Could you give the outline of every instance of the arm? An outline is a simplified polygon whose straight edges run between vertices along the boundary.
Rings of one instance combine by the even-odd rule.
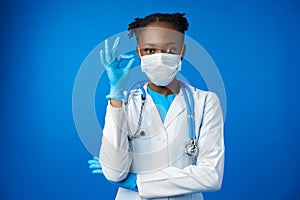
[[[129,143],[127,135],[128,126],[125,114],[123,107],[119,108],[114,107],[108,103],[105,119],[105,125],[103,131],[102,144],[100,150],[100,160],[102,167],[103,173],[108,180],[116,182],[120,181],[126,178],[131,164],[132,158],[129,148]]]
[[[137,184],[139,189],[139,193],[142,197],[149,198],[174,196],[197,192],[212,191],[220,189],[223,177],[224,157],[223,121],[222,113],[218,97],[213,93],[209,93],[207,97],[202,124],[200,131],[200,137],[198,142],[199,148],[196,165],[190,165],[182,169],[171,167],[166,168],[153,173],[143,174],[138,174]]]
[[[102,143],[100,151],[100,159],[102,166],[102,170],[106,178],[111,181],[117,182],[122,180],[127,177],[132,158],[129,149],[129,144],[127,136],[128,129],[126,113],[124,107],[122,107],[122,99],[124,98],[123,91],[124,81],[126,81],[128,72],[132,69],[134,61],[133,55],[121,55],[117,57],[116,53],[119,43],[119,38],[117,38],[114,43],[111,51],[109,51],[108,42],[109,41],[105,40],[105,57],[103,51],[100,49],[100,60],[106,71],[108,76],[110,87],[110,93],[106,96],[109,101],[106,112],[105,121],[105,125],[103,131]],[[122,60],[129,60],[125,67],[121,67],[120,64]]]

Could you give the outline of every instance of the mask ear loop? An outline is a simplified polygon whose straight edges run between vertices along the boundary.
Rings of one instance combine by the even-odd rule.
[[[182,61],[184,57],[183,58],[183,53],[184,45],[186,44],[183,43],[180,54],[181,58]]]

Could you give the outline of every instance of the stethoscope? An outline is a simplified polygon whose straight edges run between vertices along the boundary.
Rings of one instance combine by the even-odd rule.
[[[185,152],[188,156],[192,156],[193,157],[197,156],[198,152],[197,142],[195,130],[195,126],[194,101],[191,90],[184,82],[180,81],[180,87],[182,91],[186,105],[187,109],[188,120],[189,134],[190,141],[186,144],[185,148]],[[140,81],[135,83],[130,87],[128,91],[129,91],[133,90],[132,89],[136,88],[140,89],[142,93],[141,96],[141,107],[136,131],[135,132],[131,137],[138,137],[142,135],[140,132],[142,120],[142,114],[144,109],[144,105],[146,100],[146,92],[143,86],[147,81]],[[130,93],[131,92],[127,92],[125,96],[125,98],[124,103],[127,104]]]

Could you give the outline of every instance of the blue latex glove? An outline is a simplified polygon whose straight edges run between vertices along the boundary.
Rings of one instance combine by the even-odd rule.
[[[126,179],[123,180],[119,182],[108,181],[111,183],[119,187],[120,187],[136,191],[137,192],[138,192],[137,188],[136,179],[137,177],[135,173],[129,173]],[[102,167],[100,163],[99,158],[95,156],[93,159],[88,161],[89,165],[89,168],[92,169],[92,173],[95,174],[103,174]]]
[[[110,52],[109,49],[108,42],[109,41],[105,40],[105,59],[103,53],[104,55],[103,50],[100,50],[100,56],[101,62],[105,69],[107,73],[109,79],[110,87],[110,91],[109,95],[106,96],[107,99],[113,99],[120,100],[124,99],[123,91],[124,81],[126,81],[126,76],[129,71],[133,68],[134,59],[134,55],[128,55],[124,54],[117,57],[116,54],[119,44],[120,39],[118,36],[115,41],[111,50]],[[130,59],[125,67],[120,67],[120,64],[122,60],[127,60]]]

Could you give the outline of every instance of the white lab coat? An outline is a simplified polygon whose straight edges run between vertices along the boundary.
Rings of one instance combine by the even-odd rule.
[[[100,161],[103,167],[103,172],[106,178],[112,181],[120,181],[125,178],[129,172],[137,173],[137,182],[138,192],[122,188],[119,188],[116,199],[177,199],[203,199],[202,192],[220,190],[223,176],[224,157],[223,118],[219,100],[216,94],[212,92],[208,92],[193,88],[189,85],[192,91],[195,104],[195,127],[198,140],[199,152],[196,159],[192,158],[185,153],[185,146],[189,140],[188,132],[187,111],[182,91],[175,97],[163,123],[150,95],[146,93],[146,100],[142,116],[141,130],[145,134],[139,137],[131,138],[137,128],[141,104],[140,90],[131,91],[129,102],[121,108],[117,108],[113,107],[108,103],[100,153]],[[147,83],[143,86],[147,92]]]

